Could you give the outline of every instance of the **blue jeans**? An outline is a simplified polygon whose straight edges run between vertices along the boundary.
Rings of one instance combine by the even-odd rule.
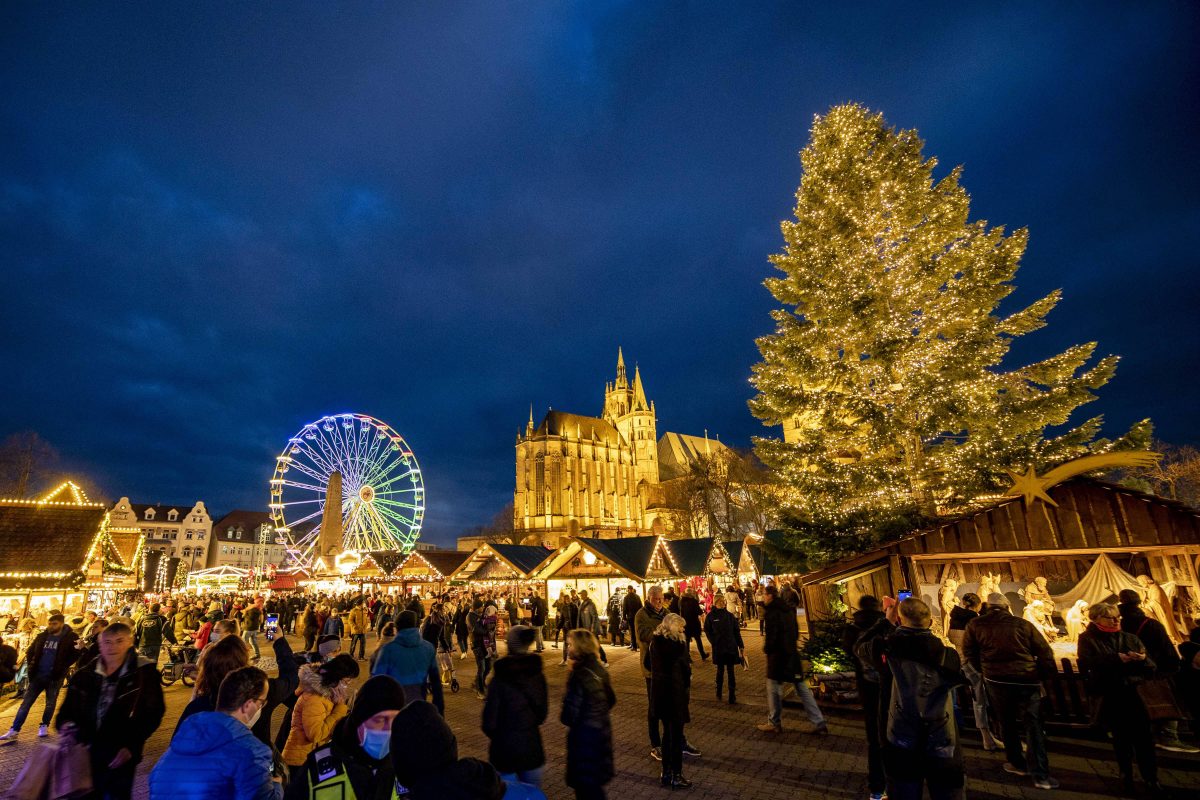
[[[999,718],[1007,761],[1020,770],[1029,772],[1035,780],[1047,778],[1049,774],[1045,732],[1041,716],[1041,684],[1027,684],[1002,683],[985,680],[992,710]],[[1028,747],[1027,753],[1022,751],[1023,739]]]
[[[524,770],[508,773],[504,773],[500,775],[501,779],[507,783],[517,782],[534,786],[540,788],[542,783],[544,767],[540,767],[530,770]]]
[[[825,725],[825,720],[806,682],[801,680],[794,683],[797,694],[811,723],[818,726]],[[777,726],[781,724],[782,706],[782,692],[783,682],[767,679],[768,723]]]
[[[64,682],[61,678],[57,679],[46,676],[35,676],[29,678],[29,683],[20,707],[11,726],[14,731],[19,731],[23,725],[32,706],[39,694],[45,692],[45,706],[42,716],[42,725],[49,725],[53,719],[58,695]]]
[[[261,653],[257,639],[258,639],[259,631],[255,630],[256,631],[244,631],[242,637],[246,644],[253,648],[255,658],[261,657]]]

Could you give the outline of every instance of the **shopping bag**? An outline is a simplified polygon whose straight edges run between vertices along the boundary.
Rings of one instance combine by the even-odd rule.
[[[64,733],[58,743],[53,763],[49,800],[67,800],[89,794],[93,788],[89,750],[86,745],[80,743],[69,733]]]
[[[1156,678],[1144,681],[1136,685],[1136,690],[1146,709],[1149,719],[1154,722],[1183,719],[1185,715],[1177,702],[1169,678]]]
[[[57,747],[50,743],[42,743],[37,746],[29,756],[13,783],[4,796],[10,800],[48,800]]]

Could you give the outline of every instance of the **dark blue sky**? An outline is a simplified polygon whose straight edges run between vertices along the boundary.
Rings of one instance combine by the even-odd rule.
[[[428,492],[427,538],[445,542],[512,499],[514,437],[533,405],[597,414],[619,343],[641,366],[663,430],[710,431],[737,445],[763,430],[746,409],[755,337],[770,330],[771,299],[762,285],[800,178],[798,158],[814,114],[851,99],[882,111],[892,125],[917,128],[944,167],[962,163],[976,218],[1032,230],[1014,305],[1062,286],[1066,296],[1045,330],[1027,337],[1015,354],[1029,360],[1089,339],[1124,357],[1116,378],[1087,411],[1105,413],[1112,434],[1149,415],[1165,440],[1197,443],[1197,242],[1200,238],[1198,7],[1188,3],[1017,4],[861,5],[838,13],[765,3],[91,4],[11,3],[0,5],[0,321],[0,434],[34,428],[107,494],[152,502],[206,501],[215,510],[264,507],[274,456],[301,425],[326,413],[353,410],[378,416],[404,434],[422,461]]]

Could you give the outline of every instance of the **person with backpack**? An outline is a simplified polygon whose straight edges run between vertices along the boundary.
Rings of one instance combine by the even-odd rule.
[[[157,602],[149,606],[149,612],[141,617],[136,626],[134,634],[135,644],[140,655],[157,665],[162,645],[166,620],[160,613],[160,606]]]
[[[870,595],[863,595],[843,635],[843,646],[854,667],[856,686],[863,709],[867,743],[868,785],[870,800],[882,800],[887,790],[882,748],[885,732],[881,722],[880,673],[869,663],[864,663],[854,649],[863,636],[885,618],[878,599]]]
[[[888,797],[892,800],[920,800],[926,787],[931,800],[960,800],[965,797],[965,771],[953,704],[953,692],[957,687],[968,685],[957,651],[945,645],[932,631],[932,611],[921,599],[911,597],[888,609],[887,616],[868,632],[865,646],[856,650],[865,666],[876,671],[890,686],[883,747]]]

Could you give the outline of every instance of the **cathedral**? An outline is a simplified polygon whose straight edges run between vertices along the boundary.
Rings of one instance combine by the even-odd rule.
[[[523,433],[517,434],[514,503],[514,528],[524,543],[557,546],[561,536],[614,537],[672,533],[672,518],[663,487],[673,479],[683,476],[699,458],[727,449],[717,440],[668,432],[659,437],[654,403],[649,401],[637,366],[631,381],[619,348],[615,380],[605,385],[602,413],[597,417],[551,410],[535,425],[532,411]]]

